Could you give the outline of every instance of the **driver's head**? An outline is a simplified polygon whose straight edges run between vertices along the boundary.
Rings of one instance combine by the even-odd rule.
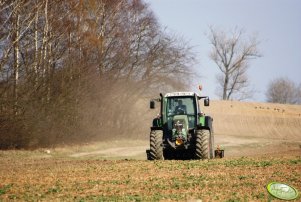
[[[178,105],[182,105],[182,100],[179,100],[178,103]]]

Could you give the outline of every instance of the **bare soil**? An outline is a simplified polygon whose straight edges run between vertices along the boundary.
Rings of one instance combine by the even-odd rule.
[[[266,187],[269,183],[274,181],[286,183],[301,191],[301,157],[293,153],[278,156],[242,157],[218,159],[207,161],[157,161],[135,160],[101,160],[97,159],[60,156],[52,152],[45,157],[44,151],[1,151],[0,156],[0,201],[125,201],[195,201],[199,200],[206,201],[270,201],[275,199],[268,194]],[[300,201],[300,197],[295,200]]]

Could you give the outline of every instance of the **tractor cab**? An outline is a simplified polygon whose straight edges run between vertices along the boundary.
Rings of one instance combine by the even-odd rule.
[[[186,129],[193,128],[197,125],[196,119],[197,120],[198,105],[194,96],[193,95],[179,96],[174,96],[173,94],[169,94],[165,96],[166,107],[162,113],[163,117],[165,115],[167,116],[162,119],[166,118],[166,120],[162,120],[167,122],[167,129],[172,130],[175,123],[179,121],[183,124],[184,124]]]

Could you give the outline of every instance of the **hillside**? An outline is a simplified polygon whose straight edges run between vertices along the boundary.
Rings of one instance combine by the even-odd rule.
[[[299,149],[301,143],[301,105],[289,105],[265,103],[253,103],[233,101],[212,101],[210,107],[204,109],[205,113],[210,114],[214,119],[214,127],[216,140],[216,144],[222,144],[229,152],[227,153],[231,155],[256,154],[280,152]]]
[[[287,140],[292,140],[301,141],[301,105],[289,105],[265,103],[253,103],[233,101],[212,101],[210,107],[203,109],[214,118],[214,122],[215,132],[218,134],[240,136],[250,136],[254,137]]]

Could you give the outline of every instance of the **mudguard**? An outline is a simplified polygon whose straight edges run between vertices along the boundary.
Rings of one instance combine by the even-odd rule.
[[[211,132],[213,129],[212,125],[213,119],[213,118],[209,116],[200,116],[199,119],[199,123],[197,127],[199,129],[209,129]]]
[[[154,118],[156,119],[153,119],[153,121],[152,125],[151,130],[161,130],[162,128],[162,119],[158,118]]]

